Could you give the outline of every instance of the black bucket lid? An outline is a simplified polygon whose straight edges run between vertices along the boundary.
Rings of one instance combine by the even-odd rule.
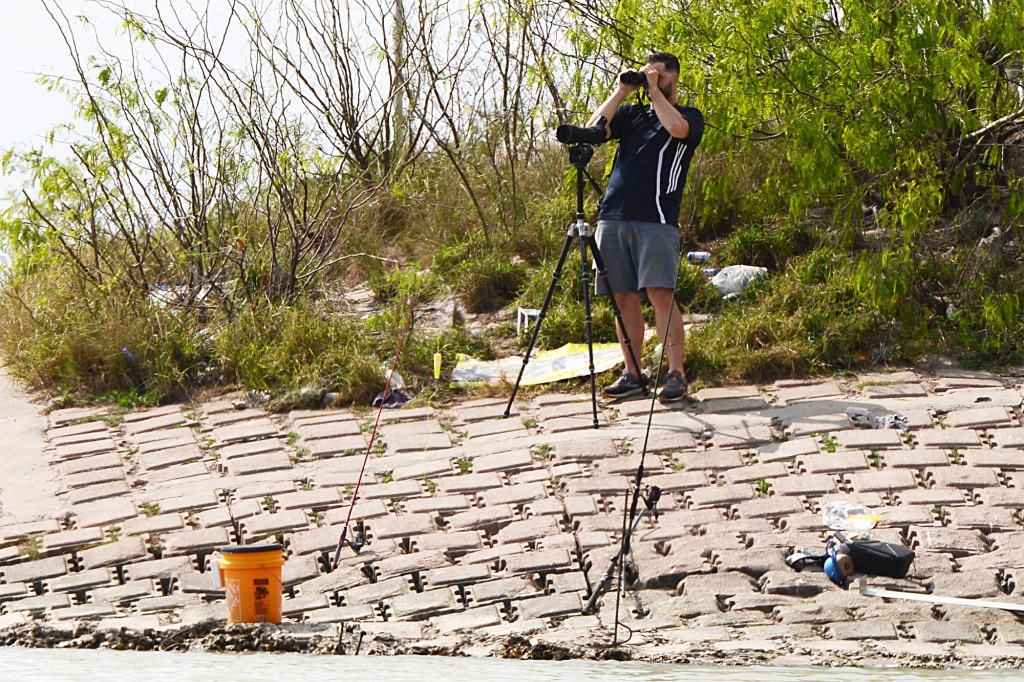
[[[278,543],[273,544],[252,545],[238,546],[228,546],[219,548],[217,551],[223,554],[239,554],[254,553],[283,550],[283,545]]]

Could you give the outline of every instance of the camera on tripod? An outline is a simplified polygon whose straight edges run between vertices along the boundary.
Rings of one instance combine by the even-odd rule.
[[[560,143],[570,145],[584,143],[582,144],[599,145],[607,141],[608,135],[606,128],[607,120],[604,116],[598,118],[594,126],[586,127],[581,127],[568,124],[559,125],[556,129],[556,138]]]

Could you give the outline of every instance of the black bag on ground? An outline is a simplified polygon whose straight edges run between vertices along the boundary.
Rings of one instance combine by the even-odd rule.
[[[903,546],[876,540],[847,540],[843,533],[834,533],[842,544],[838,552],[848,554],[852,560],[855,572],[864,574],[898,578],[905,578],[915,558],[915,552]]]

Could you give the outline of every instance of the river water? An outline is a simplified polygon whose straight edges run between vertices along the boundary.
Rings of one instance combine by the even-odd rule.
[[[900,669],[811,668],[702,666],[584,661],[534,661],[416,656],[373,657],[365,656],[320,656],[289,654],[229,654],[113,651],[107,650],[35,649],[0,647],[0,679],[4,682],[446,682],[661,682],[671,680],[729,682],[755,680],[769,682],[825,680],[832,682],[967,680],[986,681],[1020,679],[1020,671],[945,671]]]

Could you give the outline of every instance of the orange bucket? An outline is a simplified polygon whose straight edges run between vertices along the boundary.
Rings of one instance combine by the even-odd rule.
[[[282,594],[281,568],[284,563],[283,548],[280,544],[233,546],[221,548],[217,568],[225,590],[229,623],[261,623],[266,622],[279,624],[281,620]]]

